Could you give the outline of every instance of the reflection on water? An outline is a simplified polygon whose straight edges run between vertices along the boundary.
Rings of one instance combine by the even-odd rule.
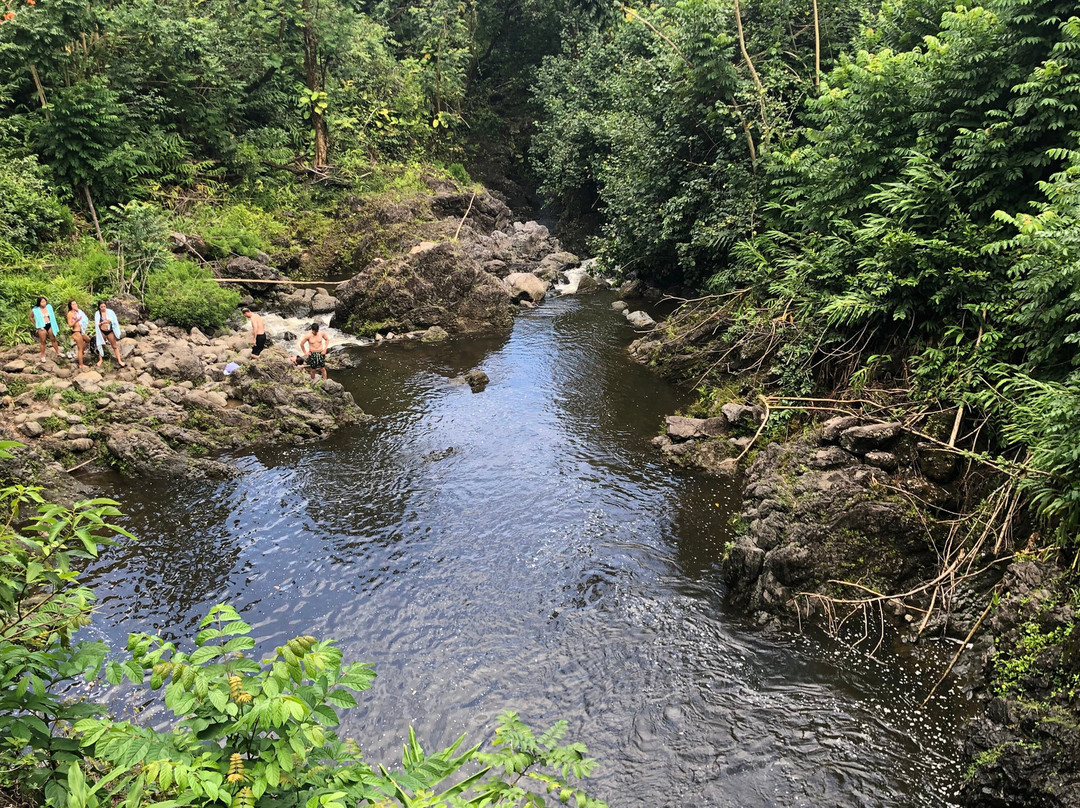
[[[235,458],[243,475],[224,482],[176,482],[114,487],[141,542],[110,550],[92,572],[102,607],[91,630],[119,645],[129,630],[154,630],[185,639],[209,606],[226,599],[241,608],[265,649],[301,632],[336,637],[350,658],[374,662],[380,679],[343,727],[363,740],[368,759],[393,760],[411,723],[430,749],[465,732],[478,740],[503,709],[514,709],[535,726],[563,717],[603,765],[592,789],[614,806],[901,806],[946,803],[957,776],[950,741],[955,709],[942,700],[931,715],[915,711],[931,674],[912,658],[887,668],[808,637],[768,640],[724,612],[718,562],[729,536],[734,492],[716,480],[684,475],[662,465],[649,443],[663,417],[684,403],[678,393],[627,359],[624,348],[634,334],[601,297],[558,299],[522,316],[506,337],[435,346],[407,344],[360,349],[361,365],[338,377],[376,420],[316,445],[267,449]],[[479,395],[453,379],[474,366],[487,371],[492,383]]]

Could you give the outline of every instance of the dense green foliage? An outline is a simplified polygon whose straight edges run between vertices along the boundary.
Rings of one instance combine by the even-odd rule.
[[[1075,541],[1080,523],[1079,439],[1075,431],[1080,302],[1077,175],[1080,170],[1080,15],[1068,0],[886,1],[878,8],[855,2],[820,9],[822,75],[813,70],[813,27],[805,6],[760,0],[695,0],[630,13],[599,31],[583,57],[567,52],[546,62],[536,88],[545,110],[536,145],[543,186],[573,209],[598,209],[602,224],[598,254],[651,282],[706,285],[715,293],[727,340],[769,344],[768,383],[792,396],[864,384],[880,373],[913,395],[989,418],[995,450],[1033,470],[1022,481],[1033,503],[1066,543]]]
[[[438,753],[426,754],[411,730],[399,767],[389,768],[365,762],[357,742],[337,737],[338,710],[357,706],[354,694],[368,689],[376,676],[369,664],[345,664],[336,645],[303,635],[289,640],[260,662],[247,655],[256,647],[250,628],[230,605],[215,606],[203,622],[189,653],[155,636],[132,634],[125,659],[105,661],[109,650],[100,642],[77,641],[76,630],[88,623],[94,594],[80,583],[76,562],[93,556],[123,530],[108,521],[119,514],[112,500],[89,500],[68,508],[46,502],[36,488],[11,487],[0,490],[5,517],[0,536],[0,798],[17,792],[39,804],[69,808],[164,805],[341,808],[358,805],[411,808],[544,806],[550,798],[585,808],[606,808],[572,783],[589,776],[595,764],[580,743],[561,744],[568,725],[558,722],[538,737],[512,713],[502,715],[489,748],[462,748],[464,737]],[[105,705],[63,693],[104,668],[107,679],[162,690],[164,703],[177,719],[174,727],[161,729],[105,717]],[[0,458],[9,459],[14,443],[0,444]]]

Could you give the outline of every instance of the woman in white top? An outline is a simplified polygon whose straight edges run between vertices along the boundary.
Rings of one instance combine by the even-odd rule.
[[[100,355],[96,366],[101,368],[103,361],[106,341],[110,344],[116,357],[117,363],[122,368],[127,366],[121,359],[117,336],[120,330],[119,324],[114,312],[108,308],[105,301],[101,301],[98,305],[98,310],[95,314],[96,344]]]
[[[70,299],[66,316],[68,325],[72,332],[72,337],[76,347],[78,366],[80,370],[90,370],[84,363],[84,352],[90,341],[87,333],[89,325],[88,317],[79,307],[77,301]]]

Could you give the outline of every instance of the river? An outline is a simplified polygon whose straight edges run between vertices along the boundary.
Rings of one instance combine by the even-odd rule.
[[[537,729],[561,717],[601,764],[588,789],[615,808],[947,805],[959,781],[955,735],[964,708],[949,694],[935,700],[928,712],[915,709],[944,663],[907,654],[882,665],[822,638],[797,635],[769,637],[725,610],[719,564],[737,506],[735,489],[721,482],[667,468],[649,444],[665,416],[686,403],[686,396],[629,360],[624,349],[635,334],[601,296],[558,298],[520,316],[509,335],[433,346],[411,343],[362,348],[359,368],[334,374],[375,419],[318,444],[264,448],[231,457],[243,473],[229,481],[100,481],[120,500],[139,542],[111,548],[89,572],[101,604],[89,633],[122,647],[128,631],[160,631],[172,639],[188,638],[209,606],[228,600],[251,622],[263,650],[299,633],[337,638],[348,659],[374,662],[379,678],[344,721],[344,733],[358,737],[369,761],[396,761],[410,723],[430,751],[466,732],[472,742],[491,732],[499,712],[512,708]],[[479,394],[452,379],[477,366],[492,382]]]

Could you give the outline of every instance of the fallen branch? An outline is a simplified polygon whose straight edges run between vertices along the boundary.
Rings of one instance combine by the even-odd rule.
[[[993,594],[991,594],[988,604],[979,618],[973,626],[948,665],[925,699],[920,703],[919,708],[921,709],[925,707],[941,684],[952,670],[961,655],[984,620],[991,610],[994,604]]]
[[[336,281],[306,281],[284,280],[269,280],[250,278],[213,278],[220,283],[252,283],[282,285],[300,285],[333,286],[347,282],[346,280]]]
[[[453,239],[456,242],[466,219],[470,213],[477,194],[473,191],[468,207],[455,232]]]

